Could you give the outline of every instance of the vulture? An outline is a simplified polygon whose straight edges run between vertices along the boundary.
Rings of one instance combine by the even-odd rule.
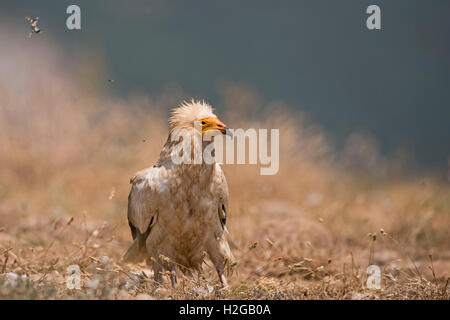
[[[193,271],[201,272],[204,259],[207,255],[217,271],[222,288],[228,286],[225,274],[233,263],[233,257],[225,233],[229,233],[226,227],[228,208],[228,188],[226,179],[220,165],[214,162],[208,164],[203,160],[199,163],[185,163],[175,164],[171,157],[178,140],[171,138],[176,130],[183,130],[187,135],[182,137],[193,140],[207,133],[213,136],[220,134],[228,134],[229,130],[215,115],[211,106],[204,102],[192,100],[182,103],[172,111],[169,121],[169,135],[165,144],[155,165],[136,173],[129,181],[132,185],[128,200],[128,210],[127,214],[133,242],[122,258],[125,262],[138,263],[144,260],[153,268],[155,281],[160,282],[162,272],[169,271],[172,287],[177,281],[175,270],[178,269],[191,276]],[[202,138],[203,149],[206,142]]]

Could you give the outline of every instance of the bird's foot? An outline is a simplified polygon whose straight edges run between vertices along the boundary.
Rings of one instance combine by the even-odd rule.
[[[222,288],[224,288],[228,287],[227,279],[226,278],[224,274],[223,268],[219,267],[216,267],[216,268],[219,278]]]

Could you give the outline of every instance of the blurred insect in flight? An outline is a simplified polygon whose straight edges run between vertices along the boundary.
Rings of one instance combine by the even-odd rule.
[[[27,16],[24,18],[29,22],[31,30],[31,31],[28,35],[29,38],[31,38],[34,33],[38,34],[39,32],[40,34],[41,30],[37,25],[39,18],[39,17],[34,18],[34,19]]]

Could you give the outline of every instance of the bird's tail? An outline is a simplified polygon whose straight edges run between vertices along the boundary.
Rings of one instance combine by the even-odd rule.
[[[129,224],[133,238],[134,239],[132,244],[127,250],[122,257],[122,261],[127,262],[133,263],[137,263],[141,262],[145,259],[146,255],[146,241],[150,233],[151,225],[149,225],[145,233],[141,233],[130,221]]]
[[[127,250],[122,257],[122,260],[125,262],[134,263],[138,263],[142,262],[145,258],[146,254],[145,245],[143,246],[141,245],[139,237],[137,237],[133,242],[129,248]]]

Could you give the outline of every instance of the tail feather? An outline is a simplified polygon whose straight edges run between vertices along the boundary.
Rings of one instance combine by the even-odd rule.
[[[132,244],[127,250],[122,257],[122,261],[132,263],[140,263],[145,259],[146,255],[146,241],[151,229],[151,225],[149,225],[145,233],[143,234],[129,222],[130,227],[133,239],[134,239]],[[153,222],[153,217],[152,220]]]
[[[135,239],[131,245],[127,250],[122,257],[122,260],[125,262],[134,263],[138,263],[142,262],[145,258],[145,246],[142,247],[139,242],[139,237]]]

